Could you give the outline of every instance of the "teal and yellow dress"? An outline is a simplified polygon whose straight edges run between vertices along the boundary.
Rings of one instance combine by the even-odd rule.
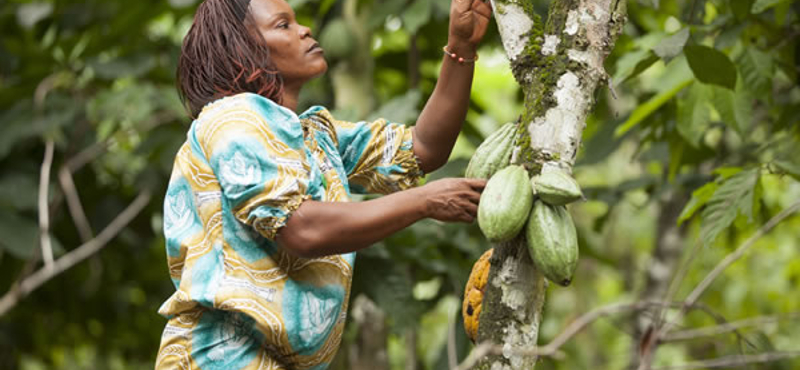
[[[169,319],[163,333],[155,369],[251,370],[264,369],[325,369],[336,354],[343,331],[355,257],[354,253],[309,259],[296,257],[281,249],[275,242],[276,233],[304,200],[347,202],[351,193],[389,193],[414,186],[422,173],[412,150],[412,136],[410,128],[382,120],[354,123],[335,120],[326,109],[316,106],[299,115],[259,95],[244,93],[221,99],[207,105],[189,129],[186,141],[177,153],[164,204],[164,230],[169,271],[176,291],[158,311]]]

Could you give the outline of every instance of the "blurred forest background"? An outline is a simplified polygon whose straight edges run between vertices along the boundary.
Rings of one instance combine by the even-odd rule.
[[[569,207],[578,227],[582,259],[571,287],[550,286],[539,341],[547,344],[581,315],[606,305],[651,300],[683,302],[717,264],[742,246],[742,256],[720,274],[684,315],[650,308],[615,312],[593,322],[560,347],[563,357],[541,359],[538,369],[625,369],[637,361],[641,340],[653,319],[679,317],[656,348],[653,368],[711,368],[711,358],[723,365],[766,357],[780,361],[747,364],[738,368],[788,370],[800,365],[800,279],[800,217],[796,217],[800,191],[800,0],[629,0],[629,21],[605,67],[613,77],[613,89],[599,88],[575,171],[588,200]],[[167,272],[161,227],[163,195],[176,151],[190,122],[175,92],[174,73],[181,40],[190,25],[197,0],[0,1],[0,296],[0,369],[151,369],[165,321],[155,311],[173,290]],[[348,327],[334,369],[447,369],[462,361],[472,347],[461,328],[460,299],[472,264],[488,246],[476,226],[423,221],[358,254]],[[306,86],[300,109],[319,103],[333,109],[337,118],[355,120],[379,116],[411,125],[434,87],[447,34],[449,0],[292,0],[300,22],[311,27],[325,49],[330,73]],[[521,94],[512,76],[494,24],[479,51],[468,119],[449,163],[427,179],[462,175],[469,158],[484,137],[522,112]],[[543,16],[549,2],[532,0]]]

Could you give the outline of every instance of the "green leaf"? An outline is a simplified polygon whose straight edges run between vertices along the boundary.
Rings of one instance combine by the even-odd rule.
[[[771,92],[772,79],[774,75],[774,65],[772,57],[768,54],[761,51],[756,48],[751,46],[746,48],[738,60],[738,64],[740,69],[745,87],[759,97],[769,96]]]
[[[694,81],[691,79],[678,82],[672,89],[668,89],[656,95],[643,104],[636,108],[625,122],[616,129],[615,134],[616,137],[620,137],[637,125],[670,100],[682,90],[691,84]]]
[[[680,225],[689,219],[702,207],[709,201],[718,188],[718,184],[715,182],[709,182],[694,191],[690,200],[681,213],[676,223]]]
[[[698,147],[703,136],[710,124],[710,111],[706,103],[711,99],[712,92],[708,86],[701,83],[695,83],[690,87],[686,96],[678,100],[677,111],[677,128],[679,133],[694,147]]]
[[[17,172],[13,172],[3,176],[0,180],[0,204],[9,206],[18,211],[28,211],[37,209],[38,183],[38,179],[32,174],[26,174]]]
[[[688,27],[685,27],[669,37],[661,41],[657,46],[653,48],[653,52],[667,63],[682,52],[685,45],[690,35],[690,31]]]
[[[737,20],[742,20],[749,16],[751,9],[754,0],[729,0],[730,7]]]
[[[750,11],[754,14],[758,14],[787,0],[756,0],[753,4]]]
[[[753,120],[752,104],[754,99],[741,88],[738,88],[734,91],[716,86],[712,86],[714,107],[719,113],[725,123],[739,133],[740,137],[744,137],[749,130]]]
[[[725,166],[721,167],[718,167],[711,172],[720,176],[720,179],[724,180],[742,172],[744,170],[740,167],[735,167]]]
[[[712,196],[702,214],[701,238],[706,245],[712,244],[719,234],[724,230],[729,227],[740,213],[752,219],[753,201],[753,194],[759,178],[759,172],[758,168],[748,170],[744,170],[722,182]]]
[[[411,35],[417,32],[419,28],[428,23],[430,19],[432,7],[430,0],[415,0],[411,6],[406,9],[401,16],[405,28]]]
[[[622,55],[617,63],[617,71],[613,79],[619,83],[624,82],[642,73],[659,60],[658,56],[651,50],[647,50],[645,51],[633,52]]]
[[[419,111],[417,107],[422,97],[420,90],[410,90],[404,95],[394,98],[383,105],[375,112],[371,114],[370,119],[384,118],[393,122],[399,122],[407,124],[411,124],[418,116]]]
[[[686,55],[688,63],[697,79],[702,82],[717,85],[731,89],[734,89],[736,85],[737,75],[736,67],[724,53],[710,47],[699,45],[689,45],[684,47],[684,51]]]
[[[786,160],[777,160],[773,162],[777,167],[791,176],[796,180],[800,182],[800,164],[794,163],[790,161]]]
[[[39,230],[38,223],[32,220],[7,212],[0,212],[0,233],[3,237],[0,241],[0,248],[21,259],[30,259],[34,254],[35,249],[40,245],[39,238]]]

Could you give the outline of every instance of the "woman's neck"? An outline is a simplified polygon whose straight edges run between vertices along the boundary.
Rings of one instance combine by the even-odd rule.
[[[298,102],[298,98],[301,86],[292,85],[284,85],[283,94],[281,98],[281,105],[294,112],[296,112]]]

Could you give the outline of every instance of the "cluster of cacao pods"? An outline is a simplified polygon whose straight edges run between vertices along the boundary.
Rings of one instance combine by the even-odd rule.
[[[489,179],[481,196],[478,212],[478,224],[485,237],[492,242],[504,242],[514,239],[524,228],[527,247],[535,267],[549,280],[563,286],[569,285],[577,265],[579,252],[575,225],[565,206],[570,203],[583,198],[580,186],[567,172],[557,165],[544,165],[539,174],[530,178],[527,170],[522,166],[510,164],[515,144],[516,128],[515,123],[507,123],[484,140],[473,156],[466,170],[466,177]],[[466,286],[462,310],[465,330],[472,341],[476,341],[483,298],[490,268],[490,259],[493,249],[489,249],[474,265]]]
[[[523,166],[510,164],[516,133],[516,124],[508,123],[487,138],[475,152],[467,169],[466,177],[489,179],[481,197],[478,212],[478,223],[481,230],[490,242],[504,242],[515,238],[524,227],[527,247],[535,267],[549,280],[563,286],[569,285],[578,262],[578,246],[575,225],[565,206],[570,203],[583,198],[580,187],[575,179],[558,165],[544,165],[539,174],[530,178],[527,170]]]

